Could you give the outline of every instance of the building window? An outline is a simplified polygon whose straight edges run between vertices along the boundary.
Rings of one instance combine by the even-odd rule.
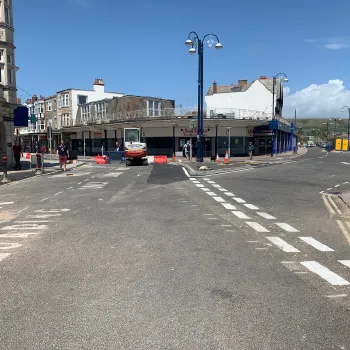
[[[78,95],[77,98],[77,103],[78,105],[85,104],[88,102],[88,96],[80,95]]]
[[[3,83],[3,75],[2,68],[0,68],[0,83]]]
[[[69,94],[64,94],[60,96],[60,108],[64,107],[68,107],[69,105]]]
[[[69,114],[62,114],[61,119],[61,125],[64,126],[69,126],[70,122]]]
[[[11,25],[10,20],[10,16],[11,18],[10,13],[10,9],[7,7],[5,7],[5,20],[6,24],[10,26]]]
[[[3,62],[3,58],[4,50],[0,50],[0,61]]]
[[[150,116],[160,116],[160,101],[147,101],[148,108],[147,109],[147,115]]]
[[[7,62],[8,64],[12,64],[12,58],[11,54],[7,54]]]
[[[12,75],[12,71],[9,67],[7,71],[8,77],[8,85],[12,85],[13,83]]]
[[[81,110],[81,114],[82,120],[87,121],[89,119],[90,115],[90,105],[88,106],[82,106]]]
[[[96,117],[98,118],[102,118],[106,116],[106,103],[102,102],[104,103],[96,103],[95,107],[96,113]]]
[[[45,121],[43,117],[40,121],[40,130],[45,130]]]
[[[47,101],[46,104],[46,111],[50,112],[51,110],[52,112],[52,101]]]

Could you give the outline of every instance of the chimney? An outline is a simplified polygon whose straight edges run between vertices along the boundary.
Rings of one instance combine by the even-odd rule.
[[[32,100],[31,99],[27,99],[25,103],[28,105],[32,104]]]
[[[260,76],[260,78],[258,79],[262,80],[266,80],[268,78],[265,76]]]
[[[248,84],[248,81],[244,79],[240,80],[238,80],[238,83],[240,87],[242,87]]]
[[[212,90],[213,94],[216,94],[217,92],[217,84],[215,80],[213,83]]]
[[[17,104],[21,104],[21,98],[17,98]]]
[[[32,103],[36,102],[38,99],[39,98],[35,95],[33,95],[32,98]]]
[[[94,85],[93,83],[94,89],[95,92],[99,92],[103,94],[105,92],[104,89],[104,83],[102,79],[96,78],[95,77]],[[102,99],[102,96],[101,97]]]

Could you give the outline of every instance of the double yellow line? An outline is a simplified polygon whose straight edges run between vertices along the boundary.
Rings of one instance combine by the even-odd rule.
[[[340,215],[343,213],[342,212],[332,198],[332,196],[327,194],[322,194],[322,196],[325,206],[332,216]],[[344,235],[349,245],[350,245],[350,222],[345,221],[345,223],[338,219],[336,219],[336,221],[340,229]]]

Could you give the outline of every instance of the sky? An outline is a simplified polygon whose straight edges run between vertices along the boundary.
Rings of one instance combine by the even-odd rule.
[[[174,0],[130,0],[126,1],[106,0],[13,0],[16,54],[18,97],[22,97],[22,102],[32,94],[48,96],[67,88],[91,89],[95,77],[104,80],[107,91],[174,99],[177,106],[194,107],[197,102],[198,57],[190,55],[184,43],[191,31],[196,31],[200,37],[209,34],[216,34],[224,48],[219,51],[206,46],[204,50],[204,92],[216,80],[219,86],[235,83],[240,79],[254,80],[263,75],[270,77],[282,72],[288,76],[289,82],[285,88],[284,117],[292,117],[296,108],[298,117],[303,118],[343,116],[340,109],[345,105],[350,105],[350,37],[349,26],[350,0],[296,0],[292,1],[270,0],[233,1],[229,0]]]

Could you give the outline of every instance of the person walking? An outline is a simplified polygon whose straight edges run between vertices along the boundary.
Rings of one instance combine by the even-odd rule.
[[[251,143],[253,142],[249,142],[248,150],[250,159],[252,160],[253,154],[253,152],[255,148],[253,144]]]
[[[60,145],[58,147],[56,154],[59,155],[60,169],[63,170],[62,167],[63,165],[64,167],[64,171],[67,171],[66,167],[68,156],[69,158],[69,153],[67,145],[66,147],[63,140],[62,140]]]
[[[185,146],[184,145],[185,149],[185,152],[187,160],[191,160],[190,157],[191,146],[189,142],[189,140]]]
[[[17,141],[15,141],[15,143],[13,147],[13,151],[14,157],[16,163],[15,168],[15,170],[21,170],[21,165],[20,161],[21,155],[21,147],[19,146]]]

